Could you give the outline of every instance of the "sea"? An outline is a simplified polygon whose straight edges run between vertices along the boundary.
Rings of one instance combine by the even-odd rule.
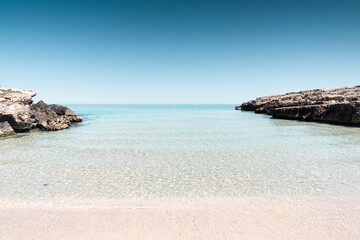
[[[240,197],[307,196],[360,196],[360,128],[348,127],[319,123],[274,119],[267,115],[234,110],[234,105],[68,105],[71,109],[84,118],[83,122],[61,131],[47,132],[21,133],[14,137],[0,140],[0,204],[13,203],[28,205],[41,202],[56,205],[70,205],[75,204],[93,205],[107,203],[115,204],[124,200],[150,199]]]

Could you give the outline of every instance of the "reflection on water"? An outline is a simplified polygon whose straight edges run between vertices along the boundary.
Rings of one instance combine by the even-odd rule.
[[[82,105],[70,107],[85,117],[84,122],[72,128],[58,132],[39,132],[28,134],[21,134],[22,138],[12,138],[0,141],[0,200],[33,201],[42,200],[55,202],[60,199],[83,201],[94,201],[152,197],[198,197],[269,195],[359,194],[360,154],[360,129],[323,124],[273,119],[249,112],[234,111],[232,106],[150,106]]]

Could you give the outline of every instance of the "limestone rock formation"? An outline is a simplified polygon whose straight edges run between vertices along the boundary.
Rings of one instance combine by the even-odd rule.
[[[59,130],[67,128],[73,123],[82,121],[82,117],[77,116],[73,111],[66,107],[54,104],[49,105],[41,101],[35,104],[33,103],[32,98],[37,94],[30,90],[23,90],[0,87],[0,122],[8,122],[15,132],[23,132],[30,131],[34,129],[47,130]]]
[[[360,86],[356,86],[351,88],[346,87],[335,89],[318,89],[306,91],[288,93],[283,95],[276,95],[256,98],[256,100],[252,100],[244,103],[240,106],[236,106],[235,109],[238,110],[254,111],[256,113],[263,113],[271,115],[275,118],[289,119],[311,121],[325,122],[344,125],[360,126]]]

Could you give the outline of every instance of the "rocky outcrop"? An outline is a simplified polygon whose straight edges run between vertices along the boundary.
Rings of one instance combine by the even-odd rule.
[[[9,123],[7,122],[0,122],[0,137],[4,137],[8,136],[15,135],[15,133],[13,129]]]
[[[30,90],[23,90],[0,87],[0,122],[7,122],[15,132],[24,132],[36,129],[53,131],[54,130],[61,130],[70,127],[73,123],[82,121],[82,117],[77,116],[73,111],[66,107],[54,104],[49,105],[41,101],[35,104],[33,103],[32,98],[37,94]]]
[[[257,113],[263,113],[271,115],[275,118],[291,119],[298,120],[324,122],[345,125],[360,126],[360,86],[350,88],[346,87],[337,89],[318,89],[306,91],[288,93],[283,95],[278,95],[262,97],[244,103],[240,106],[236,106],[235,109],[238,110],[253,111]]]

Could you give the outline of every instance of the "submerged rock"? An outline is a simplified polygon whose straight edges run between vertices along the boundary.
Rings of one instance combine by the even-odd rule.
[[[324,122],[345,125],[360,126],[360,86],[349,88],[347,87],[335,89],[318,89],[293,93],[288,93],[283,95],[279,95],[260,97],[244,103],[240,106],[235,107],[236,110],[254,111],[256,113],[263,113],[271,115],[275,118],[291,119],[298,120]]]
[[[7,122],[0,122],[0,137],[11,136],[11,135],[15,135],[15,133],[13,129],[9,123]]]
[[[70,127],[75,122],[81,122],[82,118],[75,114],[73,111],[66,107],[54,104],[49,105],[41,101],[35,104],[33,103],[32,98],[37,94],[30,90],[23,90],[0,87],[0,122],[7,122],[15,132],[20,132],[31,131],[35,129],[46,130],[61,130]]]

